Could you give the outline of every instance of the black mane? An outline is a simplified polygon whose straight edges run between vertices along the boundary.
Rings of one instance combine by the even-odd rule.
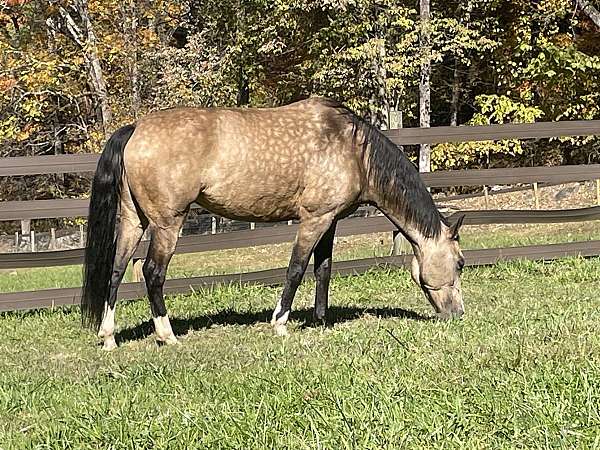
[[[384,135],[380,130],[359,117],[347,108],[340,104],[333,102],[338,110],[353,124],[353,139],[356,140],[359,134],[363,137],[362,146],[363,156],[366,152],[368,156],[368,168],[367,177],[379,192],[385,203],[392,205],[403,215],[405,219],[419,230],[425,237],[432,238],[438,237],[441,232],[441,222],[447,224],[446,219],[439,212],[417,169],[400,148]]]

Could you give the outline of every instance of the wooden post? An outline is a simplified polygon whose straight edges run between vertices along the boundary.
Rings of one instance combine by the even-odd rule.
[[[484,185],[483,187],[484,191],[485,203],[485,208],[488,209],[489,209],[489,190],[487,185]]]
[[[215,217],[213,215],[211,218],[211,234],[216,234],[217,230],[217,222]]]
[[[143,281],[143,273],[142,269],[144,261],[144,259],[138,258],[133,258],[132,265],[132,282],[139,282]]]
[[[21,232],[23,236],[29,236],[30,234],[31,220],[29,219],[24,219],[26,220],[21,220]]]
[[[597,205],[599,205],[600,207],[600,179],[597,179],[595,180],[596,184],[596,189]]]
[[[55,228],[51,228],[51,236],[49,245],[49,249],[52,250],[56,249],[56,232]]]
[[[19,231],[15,232],[15,252],[18,252],[19,248]]]
[[[81,247],[85,247],[86,243],[85,242],[85,237],[84,228],[83,224],[80,224],[79,227],[80,239],[80,243]]]
[[[25,220],[21,220],[21,237],[23,242],[27,242],[28,239],[31,246],[30,236],[31,232],[31,222],[30,218]]]
[[[36,231],[32,230],[30,232],[30,240],[31,252],[35,252],[36,251],[35,238],[35,232]]]
[[[290,226],[294,223],[293,222],[292,220],[288,220],[288,223],[287,221],[288,226]]]
[[[254,222],[250,222],[250,230],[255,230],[255,224]]]
[[[539,193],[538,188],[538,184],[539,183],[535,182],[533,184],[534,195],[535,203],[535,209],[540,209]]]
[[[407,241],[399,230],[395,230],[393,233],[393,244],[391,252],[391,256],[395,256],[407,253],[405,249],[406,248],[405,244]]]

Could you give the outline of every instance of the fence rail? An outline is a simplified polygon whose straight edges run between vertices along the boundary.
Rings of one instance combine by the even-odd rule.
[[[464,252],[467,266],[495,264],[500,261],[509,261],[519,259],[548,260],[566,257],[580,256],[586,257],[600,254],[600,241],[590,241],[573,243],[528,246],[522,247],[469,250]],[[279,285],[285,277],[286,267],[254,272],[167,280],[164,289],[165,294],[178,294],[225,284],[250,284]],[[0,312],[51,307],[78,304],[80,299],[80,287],[0,294]],[[389,268],[408,267],[413,256],[407,255],[334,262],[332,270],[334,275],[343,276],[359,275],[375,268]],[[118,299],[133,299],[145,296],[143,283],[123,283],[119,289]],[[309,266],[306,272],[306,277],[311,278],[312,270]]]
[[[182,254],[287,243],[294,240],[298,227],[294,224],[269,227],[252,230],[235,231],[208,235],[185,236],[178,239],[175,254]],[[468,225],[505,224],[560,223],[600,220],[600,206],[567,210],[472,210],[453,213],[453,215],[465,214],[464,224]],[[18,253],[0,253],[0,269],[9,269],[77,265],[83,263],[84,249],[73,249],[57,251]],[[342,219],[337,226],[336,237],[346,236],[390,232],[396,229],[384,215],[375,217]],[[134,258],[144,258],[148,250],[149,241],[142,241],[134,254]]]
[[[600,134],[600,120],[580,121],[541,122],[524,124],[509,124],[478,126],[460,126],[456,127],[446,126],[427,128],[406,128],[387,130],[382,132],[398,145],[407,145],[429,143],[481,141],[491,140],[545,138],[593,135]],[[99,154],[74,154],[70,155],[55,155],[27,157],[0,158],[0,176],[13,176],[55,173],[82,173],[95,171]]]
[[[427,186],[439,188],[445,187],[495,185],[510,185],[520,183],[544,183],[555,184],[600,179],[600,164],[593,164],[589,165],[582,165],[501,169],[488,169],[449,171],[443,171],[421,174],[422,178]],[[40,219],[74,217],[87,217],[89,199],[56,199],[54,200],[12,201],[0,202],[0,221],[31,219]],[[193,204],[193,208],[197,210],[201,206]]]
[[[506,124],[479,126],[444,126],[429,128],[409,128],[395,129],[386,131],[387,136],[398,145],[426,144],[450,142],[464,142],[511,139],[533,139],[578,136],[595,135],[600,133],[600,120],[582,120],[579,121],[541,122],[522,124]]]

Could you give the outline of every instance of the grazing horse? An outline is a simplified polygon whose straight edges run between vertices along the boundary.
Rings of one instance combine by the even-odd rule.
[[[464,262],[458,243],[460,220],[452,226],[441,216],[414,166],[399,148],[374,127],[365,122],[339,103],[324,98],[312,98],[277,108],[253,109],[217,108],[178,108],[151,113],[132,125],[122,127],[110,137],[100,158],[93,182],[90,204],[81,305],[83,324],[96,329],[107,350],[117,346],[114,337],[117,290],[127,266],[145,230],[149,228],[151,240],[143,271],[158,341],[170,344],[177,342],[169,321],[163,297],[163,287],[169,262],[174,252],[179,232],[193,202],[210,211],[232,219],[259,222],[298,220],[299,224],[281,297],[273,313],[272,322],[278,335],[284,335],[293,299],[313,252],[316,287],[314,317],[324,321],[327,309],[333,245],[336,222],[354,211],[362,204],[370,204],[379,208],[411,243],[415,254],[411,274],[441,318],[460,317],[463,313],[460,273]]]

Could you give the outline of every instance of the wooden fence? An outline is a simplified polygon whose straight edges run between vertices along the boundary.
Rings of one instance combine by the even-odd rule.
[[[600,134],[600,120],[546,123],[498,125],[475,127],[440,127],[425,129],[409,129],[389,130],[385,133],[398,145],[444,142],[540,138]],[[429,187],[512,185],[518,183],[533,184],[537,189],[538,183],[555,184],[600,179],[600,165],[571,166],[449,171],[422,174],[423,179]],[[175,253],[189,253],[281,243],[293,240],[298,225],[288,225],[209,235],[181,237]],[[466,215],[465,224],[492,224],[568,222],[600,219],[600,206],[566,210],[503,210],[463,211]],[[574,255],[591,256],[600,254],[600,240],[591,242],[465,251],[467,265],[491,264],[499,261],[519,258],[548,259]],[[13,176],[58,173],[81,173],[94,171],[99,155],[81,154],[33,157],[0,158],[0,176]],[[83,199],[21,201],[0,202],[0,221],[72,217],[83,217],[87,215],[88,200]],[[0,311],[48,307],[72,304],[79,302],[79,288],[67,288],[0,294]],[[187,292],[191,289],[232,282],[245,283],[277,284],[284,278],[285,268],[257,272],[168,280],[165,289],[166,293]],[[0,269],[32,267],[46,267],[79,264],[83,262],[83,248],[63,251],[0,254]],[[334,262],[334,273],[345,275],[362,273],[373,267],[405,266],[411,257],[406,255],[338,262]],[[394,227],[385,217],[343,219],[338,225],[337,236],[343,236],[393,231]],[[144,295],[143,283],[124,283],[119,291],[120,298],[136,298]],[[145,256],[147,242],[142,242],[135,256],[139,258]]]

